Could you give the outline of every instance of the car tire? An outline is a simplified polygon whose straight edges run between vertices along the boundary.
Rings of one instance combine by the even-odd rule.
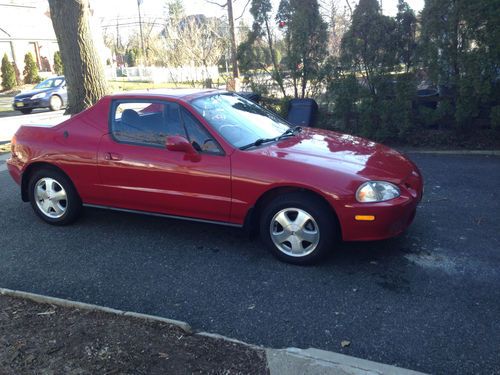
[[[53,225],[66,225],[75,221],[81,212],[82,202],[77,192],[69,178],[59,171],[51,168],[44,168],[35,171],[31,176],[29,184],[29,197],[31,205],[36,214],[44,221]]]
[[[61,97],[58,96],[58,95],[54,95],[50,98],[49,103],[49,107],[51,111],[56,111],[61,109],[63,104]]]
[[[330,254],[338,235],[338,226],[336,218],[328,204],[318,197],[308,193],[296,192],[281,195],[274,199],[263,209],[260,224],[260,232],[261,238],[274,256],[283,261],[294,264],[303,265],[316,263]]]
[[[29,108],[30,109],[20,109],[20,112],[24,114],[28,114],[32,113],[33,109]]]

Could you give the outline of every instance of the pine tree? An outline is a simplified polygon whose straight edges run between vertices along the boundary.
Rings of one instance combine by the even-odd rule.
[[[377,0],[360,0],[353,13],[351,26],[342,38],[341,49],[341,56],[344,66],[350,68],[363,76],[372,94],[376,95],[376,84],[380,77],[396,69],[398,65],[397,54],[398,39],[396,35],[397,24],[393,18],[383,15],[380,10],[379,4]]]
[[[252,0],[250,11],[254,19],[252,34],[251,40],[255,41],[257,38],[264,37],[266,40],[273,67],[272,75],[278,84],[283,95],[286,96],[285,88],[284,88],[282,75],[280,71],[274,38],[271,29],[271,17],[272,5],[270,0]]]
[[[54,54],[54,62],[53,66],[54,70],[57,75],[63,75],[64,73],[64,68],[62,62],[61,55],[59,51],[56,51]]]
[[[7,56],[7,54],[4,54],[1,65],[2,80],[1,83],[4,90],[11,90],[16,85],[15,72],[15,71],[12,65]]]
[[[319,5],[317,0],[281,0],[276,18],[285,30],[285,40],[287,53],[285,58],[289,69],[291,70],[295,93],[295,97],[299,97],[299,85],[300,87],[300,96],[305,98],[307,83],[319,76],[320,68],[326,57],[327,51],[327,24],[323,19],[319,11]]]
[[[40,80],[38,72],[38,68],[32,54],[28,52],[25,56],[24,61],[25,66],[23,71],[24,83],[27,84],[31,84],[38,83]]]

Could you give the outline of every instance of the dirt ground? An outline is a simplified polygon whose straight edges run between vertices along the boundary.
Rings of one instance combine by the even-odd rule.
[[[85,311],[38,303],[27,300],[4,296],[0,296],[0,375],[16,374],[71,375],[96,374],[218,374],[222,375],[241,374],[268,374],[264,352],[243,345],[187,333],[177,327],[158,322],[151,322],[138,319],[99,312]]]

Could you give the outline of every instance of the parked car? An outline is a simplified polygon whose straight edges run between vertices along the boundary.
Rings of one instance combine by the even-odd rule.
[[[64,76],[59,76],[44,80],[38,84],[31,91],[22,92],[14,97],[13,108],[25,114],[29,114],[36,108],[49,108],[53,111],[60,110],[67,102],[67,95],[66,82]]]
[[[53,127],[22,126],[12,140],[12,156],[7,162],[10,174],[20,186],[22,201],[30,201],[36,214],[47,223],[58,225],[70,224],[79,216],[82,205],[158,215],[246,228],[252,232],[259,232],[264,242],[275,256],[284,261],[299,264],[316,262],[331,251],[337,240],[352,241],[379,240],[397,235],[411,224],[422,195],[423,180],[416,165],[397,151],[364,139],[325,130],[296,127],[256,104],[233,93],[216,90],[187,90],[183,89],[125,93],[105,96],[91,108]]]

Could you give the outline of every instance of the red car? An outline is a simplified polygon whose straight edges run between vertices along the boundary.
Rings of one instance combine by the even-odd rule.
[[[357,241],[385,239],[401,233],[413,220],[423,189],[422,177],[416,165],[396,151],[368,140],[324,130],[294,127],[277,116],[250,101],[231,93],[217,90],[160,90],[109,95],[103,98],[91,108],[53,127],[24,126],[19,129],[12,142],[12,157],[7,161],[10,174],[20,186],[23,201],[29,201],[37,215],[50,224],[63,225],[74,221],[80,213],[82,205],[158,215],[247,228],[254,232],[258,231],[273,254],[283,261],[299,264],[315,262],[330,252],[336,240]]]

